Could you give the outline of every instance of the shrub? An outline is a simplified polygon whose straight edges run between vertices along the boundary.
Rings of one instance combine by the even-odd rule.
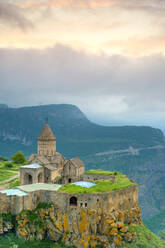
[[[15,153],[12,157],[11,155],[11,159],[12,159],[14,163],[19,164],[24,164],[26,161],[26,159],[23,153],[19,152]]]
[[[6,162],[5,164],[5,168],[12,168],[13,167],[13,163],[11,162]]]
[[[8,158],[2,157],[0,157],[0,161],[8,161]]]

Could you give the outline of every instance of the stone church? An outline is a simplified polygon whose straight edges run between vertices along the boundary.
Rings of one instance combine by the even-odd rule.
[[[47,122],[43,129],[38,138],[38,145],[37,154],[32,154],[29,158],[29,165],[21,166],[20,173],[21,185],[29,184],[42,183],[62,184],[75,182],[83,180],[85,168],[84,163],[78,158],[74,158],[67,161],[63,155],[56,151],[56,138],[49,126]]]

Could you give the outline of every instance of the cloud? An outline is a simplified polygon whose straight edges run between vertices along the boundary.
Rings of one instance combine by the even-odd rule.
[[[126,40],[110,40],[109,42],[105,42],[104,46],[108,49],[116,48],[120,48],[120,51],[125,54],[137,56],[139,56],[143,54],[160,53],[158,52],[164,51],[165,43],[165,34],[161,33],[163,34],[157,35],[148,35],[147,37],[133,36]]]
[[[0,2],[0,21],[2,25],[2,23],[7,24],[9,24],[7,25],[12,26],[20,28],[21,30],[25,30],[33,28],[33,26],[32,22],[28,19],[27,19],[23,13],[23,12],[20,7],[15,4],[3,2]]]
[[[0,76],[1,80],[0,85],[0,101],[12,105],[31,105],[57,103],[70,103],[78,105],[90,118],[109,121],[116,120],[124,120],[125,122],[136,121],[146,122],[152,120],[160,119],[164,120],[165,112],[165,100],[164,96],[165,88],[165,57],[160,54],[150,56],[135,58],[130,58],[122,56],[94,55],[88,54],[81,51],[76,51],[68,47],[59,44],[52,48],[41,50],[16,50],[0,49]]]
[[[35,8],[52,7],[58,8],[60,7],[64,7],[81,8],[87,8],[102,7],[106,7],[112,5],[117,1],[115,0],[101,0],[103,1],[97,0],[40,0],[36,2],[35,0],[28,0],[23,3],[21,1],[20,5],[25,8]]]
[[[57,7],[55,8],[62,7],[82,8],[89,8],[102,7],[115,6],[121,8],[129,9],[134,10],[138,10],[157,11],[163,11],[162,7],[163,8],[165,8],[165,5],[164,0],[131,0],[133,1],[127,0],[100,0],[51,0],[37,0],[39,1],[31,0],[27,0],[24,2],[20,1],[20,5],[25,8],[32,8],[49,7],[47,6],[53,7]]]

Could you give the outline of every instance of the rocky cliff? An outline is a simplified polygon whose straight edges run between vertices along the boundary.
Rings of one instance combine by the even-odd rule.
[[[119,245],[123,245],[128,242],[132,242],[136,237],[136,232],[129,232],[129,227],[138,224],[142,225],[141,218],[141,212],[140,208],[135,208],[128,211],[115,211],[112,213],[107,215],[103,214],[101,208],[97,211],[92,209],[77,209],[64,213],[56,206],[52,205],[46,206],[46,207],[41,204],[35,211],[24,211],[16,216],[15,222],[16,230],[18,236],[23,238],[27,240],[42,240],[47,238],[56,242],[61,239],[64,244],[69,245],[73,245],[79,248],[95,247],[98,245],[102,245],[102,247],[112,247],[113,244]],[[14,226],[9,223],[13,221],[6,221],[3,214],[3,217],[1,218],[0,227],[0,233],[6,232],[8,228],[9,230]]]

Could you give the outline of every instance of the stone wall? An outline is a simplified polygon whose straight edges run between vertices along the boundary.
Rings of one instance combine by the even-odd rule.
[[[10,212],[13,214],[17,214],[23,210],[23,209],[34,210],[40,202],[52,203],[55,204],[64,212],[70,211],[72,209],[73,211],[77,209],[93,209],[97,210],[100,209],[104,213],[110,213],[114,210],[128,210],[134,208],[138,206],[138,188],[136,184],[132,186],[127,188],[106,193],[86,194],[76,194],[60,193],[53,191],[40,190],[28,193],[28,196],[8,196],[5,194],[0,193],[0,213],[5,213]],[[71,198],[76,199],[76,205],[71,202]]]
[[[110,180],[115,181],[115,175],[103,175],[99,174],[101,175],[97,174],[98,175],[90,174],[84,174],[84,181],[88,181],[103,180]]]
[[[80,248],[95,247],[98,243],[107,248],[110,247],[109,243],[118,244],[122,244],[133,239],[133,235],[129,231],[127,225],[141,224],[141,211],[138,202],[138,188],[136,184],[127,188],[106,193],[86,194],[78,194],[60,193],[48,190],[41,190],[30,192],[25,196],[8,196],[4,193],[0,195],[0,214],[10,214],[17,215],[16,219],[18,225],[17,230],[17,234],[27,240],[38,239],[43,239],[47,238],[56,241],[60,239],[67,245],[74,245]],[[28,219],[29,212],[22,212],[22,210],[30,210],[35,211],[36,215],[33,215],[37,220]],[[49,205],[49,209],[44,209],[36,208],[39,203]],[[0,227],[0,232],[3,231],[6,226],[5,222],[1,220]],[[38,225],[33,223],[41,223]]]
[[[98,210],[99,208],[103,210],[101,211],[104,213],[112,212],[114,209],[123,210],[128,210],[134,207],[138,206],[138,187],[137,185],[133,185],[133,186],[123,189],[110,192],[106,193],[86,194],[76,194],[60,193],[48,192],[44,192],[41,197],[42,201],[46,201],[51,202],[56,204],[62,209],[65,211],[69,211],[70,209],[83,208],[90,208]],[[70,203],[70,199],[74,196],[77,200],[77,206],[71,206]]]

